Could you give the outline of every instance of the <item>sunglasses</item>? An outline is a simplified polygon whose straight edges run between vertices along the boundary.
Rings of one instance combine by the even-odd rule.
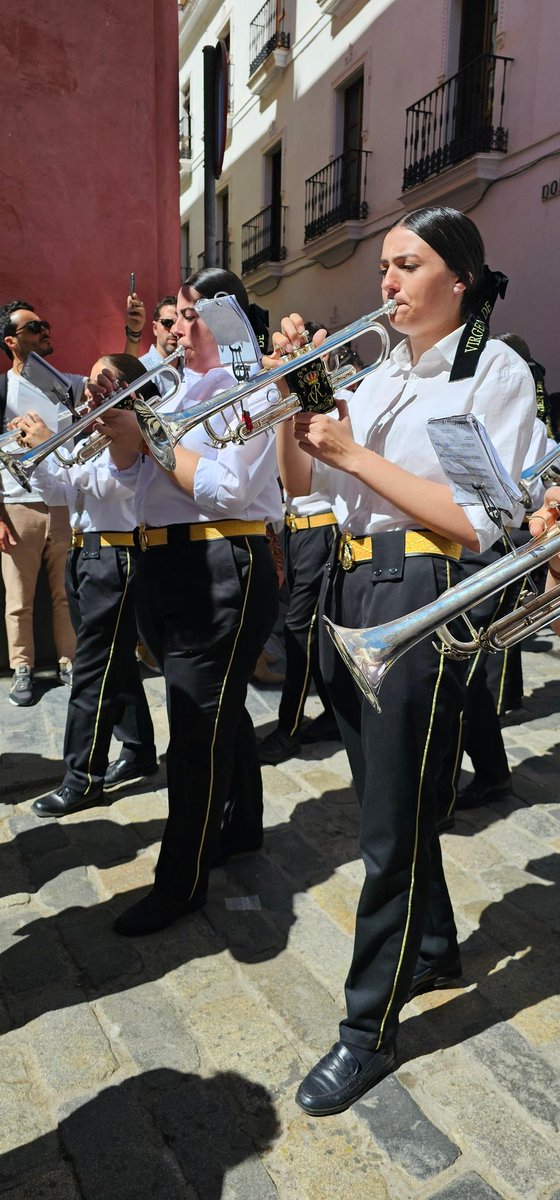
[[[168,331],[170,331],[174,325],[176,323],[174,319],[163,319],[159,318],[159,323]]]
[[[15,331],[14,336],[17,336],[26,330],[33,334],[38,334],[44,330],[50,332],[51,325],[48,321],[32,319],[24,324],[21,328]]]

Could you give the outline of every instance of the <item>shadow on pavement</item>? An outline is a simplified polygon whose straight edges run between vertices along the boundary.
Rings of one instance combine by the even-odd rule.
[[[184,1200],[188,1195],[201,1200],[220,1200],[226,1175],[232,1173],[236,1195],[274,1200],[278,1194],[256,1151],[266,1151],[281,1132],[276,1110],[268,1089],[232,1071],[206,1078],[169,1069],[158,1069],[109,1087],[74,1111],[60,1114],[58,1129],[0,1157],[0,1187],[11,1184],[10,1194],[20,1198],[47,1195],[58,1184],[62,1185],[57,1194],[71,1200],[139,1200],[140,1196],[157,1200]]]

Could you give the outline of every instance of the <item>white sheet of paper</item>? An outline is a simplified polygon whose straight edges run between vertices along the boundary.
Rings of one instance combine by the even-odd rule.
[[[252,896],[243,896],[229,897],[225,899],[225,908],[231,911],[246,911],[248,910],[257,911],[261,910],[261,903],[258,895]]]
[[[512,517],[517,504],[522,502],[521,492],[501,462],[498,453],[482,423],[472,413],[443,418],[434,418],[427,422],[427,431],[441,465],[451,485],[455,502],[462,506],[481,503],[481,490],[485,492],[496,508]]]

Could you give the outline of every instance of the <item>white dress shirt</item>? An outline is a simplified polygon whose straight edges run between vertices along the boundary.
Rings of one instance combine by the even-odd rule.
[[[490,338],[481,355],[474,377],[449,383],[449,374],[463,326],[433,345],[413,367],[407,339],[397,345],[387,361],[361,383],[348,404],[354,440],[417,476],[439,483],[448,483],[426,431],[429,418],[472,413],[481,421],[495,446],[501,461],[514,480],[518,480],[528,451],[536,414],[535,384],[524,361],[503,342]],[[389,530],[418,528],[418,522],[351,475],[313,460],[312,489],[327,492],[341,529],[359,536]],[[471,504],[465,511],[479,539],[481,551],[493,544],[500,533],[481,505]]]
[[[8,422],[31,411],[36,412],[54,434],[71,423],[71,414],[63,404],[54,404],[45,394],[10,368],[7,374],[7,389],[4,428],[7,433]],[[33,481],[30,493],[12,477],[8,469],[0,470],[0,500],[7,504],[25,503],[34,504],[41,503],[43,498],[35,487]],[[65,504],[64,499],[53,504]]]
[[[223,450],[213,447],[202,424],[198,424],[181,440],[180,445],[201,455],[194,477],[194,496],[190,496],[175,484],[171,474],[161,469],[152,458],[139,456],[134,465],[125,471],[115,471],[116,477],[135,490],[136,514],[137,523],[151,528],[184,523],[216,522],[226,519],[272,522],[282,520],[281,492],[277,481],[278,472],[274,434],[263,433],[241,445],[229,444]],[[197,378],[185,396],[177,396],[165,410],[171,412],[194,405],[234,386],[236,382],[228,371],[220,366]],[[231,408],[211,418],[211,424],[217,432],[238,424],[239,416]],[[245,405],[254,416],[270,406],[269,394],[261,390],[245,400]]]
[[[51,455],[35,468],[34,478],[39,496],[49,505],[68,505],[71,528],[83,533],[108,531],[129,532],[135,528],[136,521],[133,489],[117,478],[107,449],[95,461],[69,468],[64,467]]]

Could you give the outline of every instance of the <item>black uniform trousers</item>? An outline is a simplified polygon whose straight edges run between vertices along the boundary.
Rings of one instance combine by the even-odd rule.
[[[77,644],[64,741],[64,756],[67,770],[62,783],[87,795],[91,787],[102,783],[107,766],[112,734],[123,743],[122,757],[145,764],[155,762],[156,754],[153,726],[135,655],[137,636],[135,608],[135,575],[138,552],[134,547],[99,546],[99,534],[84,534],[84,547],[69,550],[66,566],[66,587],[71,618],[77,637]]]
[[[292,737],[298,733],[303,719],[305,703],[312,678],[325,710],[330,714],[332,709],[320,669],[317,632],[319,597],[327,562],[337,535],[337,526],[331,525],[293,531],[285,525],[282,534],[285,578],[289,593],[289,602],[284,627],[286,658],[285,678],[279,708],[279,728]]]
[[[501,652],[491,653],[480,650],[473,656],[468,665],[463,715],[458,749],[452,748],[441,776],[440,795],[440,816],[444,819],[451,816],[455,806],[463,753],[468,753],[479,782],[491,787],[507,781],[510,773],[499,716],[510,707],[518,707],[523,693],[523,685],[520,644]],[[492,622],[511,612],[519,605],[524,581],[514,581],[500,592],[489,597],[469,611],[469,617],[475,629],[487,628]],[[480,555],[463,549],[461,560],[464,571],[471,575],[499,560],[511,550],[505,539],[501,539]],[[527,529],[511,530],[512,540],[520,547],[530,536]],[[455,635],[471,640],[471,633],[458,621]]]
[[[174,899],[195,901],[206,894],[209,870],[218,847],[258,848],[262,841],[262,785],[255,733],[244,701],[257,658],[274,624],[278,609],[278,583],[266,537],[245,536],[204,541],[188,541],[188,526],[171,526],[173,544],[147,549],[139,563],[137,600],[140,635],[155,657],[165,678],[170,734],[167,762],[169,813],[156,870],[156,888]]]
[[[417,643],[390,668],[380,693],[381,713],[377,713],[357,687],[325,629],[321,635],[321,665],[348,754],[361,809],[360,847],[366,873],[357,912],[353,958],[346,984],[347,1016],[339,1031],[342,1040],[373,1051],[396,1035],[400,1010],[406,1002],[415,968],[457,954],[457,934],[444,874],[437,830],[438,779],[446,751],[456,734],[463,698],[464,664],[445,659],[433,646],[429,637]],[[394,554],[393,581],[374,582],[371,562],[360,563],[347,573],[336,563],[322,596],[323,612],[339,625],[357,628],[375,626],[400,617],[429,602],[462,577],[457,562],[442,556],[415,555],[404,558],[404,540],[401,533],[383,534],[385,561],[388,549]],[[374,559],[379,539],[373,538]]]

